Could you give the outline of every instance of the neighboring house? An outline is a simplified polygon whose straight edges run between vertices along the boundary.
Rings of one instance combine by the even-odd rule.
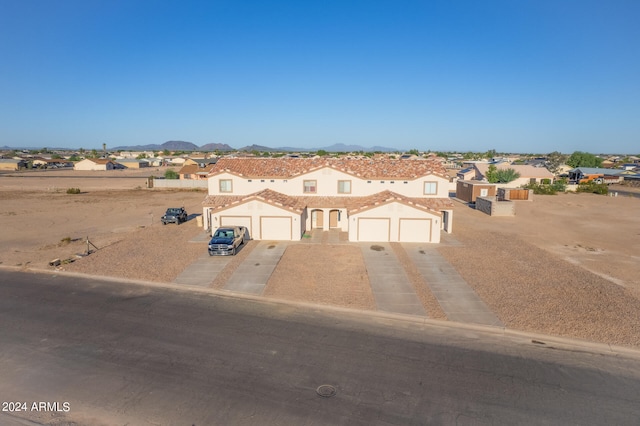
[[[200,164],[186,164],[178,171],[179,179],[194,180],[204,180],[208,179],[208,175],[212,172],[215,167],[215,164],[210,164],[201,166]]]
[[[200,167],[204,167],[209,165],[214,164],[218,161],[218,157],[212,158],[202,158],[190,157],[184,161],[184,165],[199,165]]]
[[[134,159],[124,158],[126,159],[117,160],[117,163],[127,168],[132,169],[136,169],[149,167],[149,163],[150,162],[145,159]]]
[[[313,229],[337,229],[348,233],[349,241],[368,241],[439,242],[441,229],[451,232],[452,222],[452,203],[448,197],[448,180],[440,160],[417,160],[411,161],[382,159],[306,158],[220,158],[209,174],[209,192],[203,203],[204,226],[213,232],[220,226],[240,225],[248,228],[251,238],[263,240],[300,240],[305,231]]]
[[[181,166],[185,164],[186,159],[181,157],[166,157],[165,160],[166,164],[176,166]]]
[[[135,159],[141,157],[147,157],[145,158],[153,157],[154,153],[151,151],[124,151],[120,152],[120,158]]]
[[[457,172],[456,176],[457,176],[458,181],[463,180],[467,181],[476,179],[476,169],[473,167],[467,167]]]
[[[601,175],[605,177],[612,176],[619,177],[625,170],[615,169],[600,168],[582,167],[571,169],[568,173],[570,182],[577,182],[588,177],[596,175]]]
[[[531,183],[542,183],[543,180],[547,179],[553,181],[555,175],[543,167],[536,167],[528,165],[516,165],[504,163],[500,163],[495,165],[497,169],[513,169],[520,174],[520,177],[509,183],[498,183],[500,187],[516,188]],[[476,163],[474,167],[476,171],[476,175],[475,180],[486,181],[486,174],[491,164],[487,163]]]
[[[111,160],[107,159],[95,159],[85,159],[77,162],[74,166],[74,170],[88,170],[92,171],[101,170],[112,170],[117,168],[121,168],[124,166],[119,166]]]
[[[69,167],[73,166],[73,162],[63,159],[53,159],[37,158],[32,161],[34,167],[48,168],[65,167]]]
[[[0,170],[5,170],[16,171],[27,167],[27,163],[25,160],[19,159],[0,159]]]

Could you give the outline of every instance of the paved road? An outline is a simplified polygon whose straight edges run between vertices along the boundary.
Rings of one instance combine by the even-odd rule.
[[[63,276],[29,274],[0,270],[0,401],[59,403],[61,412],[0,413],[1,425],[33,424],[18,421],[19,416],[41,423],[97,425],[112,424],[160,425],[235,425],[520,424],[597,424],[636,425],[640,416],[640,355],[583,346],[553,338],[536,344],[529,337],[475,327],[457,328],[424,320],[406,321],[377,315],[220,296],[211,294]],[[315,392],[324,384],[334,386],[336,394],[328,399]],[[64,412],[64,402],[69,402],[69,412]]]

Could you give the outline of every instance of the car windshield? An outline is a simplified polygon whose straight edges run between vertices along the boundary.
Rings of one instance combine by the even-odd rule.
[[[217,230],[214,235],[214,237],[219,238],[233,238],[234,235],[233,230]]]
[[[176,214],[180,213],[180,209],[175,208],[171,208],[167,210],[167,214]]]

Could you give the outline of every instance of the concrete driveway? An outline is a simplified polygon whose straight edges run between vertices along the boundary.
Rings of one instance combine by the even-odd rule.
[[[294,244],[352,244],[360,247],[377,309],[384,312],[429,317],[414,288],[405,270],[399,261],[389,243],[347,243],[337,230],[325,231],[320,229],[311,232],[310,238],[305,238],[301,242],[281,241],[259,241],[249,253],[240,266],[236,268],[222,289],[232,292],[261,296],[270,277],[288,246]],[[449,320],[459,322],[503,327],[503,324],[448,262],[439,254],[434,245],[415,243],[401,243],[402,247],[415,265],[421,276],[424,284],[435,297]],[[203,243],[203,254],[197,261],[190,265],[175,279],[173,283],[205,287],[209,287],[219,274],[233,258],[232,256],[209,256]],[[191,242],[200,243],[208,241],[208,236],[199,236]],[[459,244],[455,239],[445,238],[441,244]]]

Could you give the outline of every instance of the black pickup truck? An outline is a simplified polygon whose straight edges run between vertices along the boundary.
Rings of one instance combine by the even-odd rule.
[[[242,226],[237,226],[233,227],[222,227],[217,229],[213,235],[208,245],[208,252],[210,256],[217,255],[235,255],[238,247],[244,243],[246,238],[246,228]]]
[[[178,208],[168,208],[165,214],[161,217],[161,221],[164,226],[168,223],[175,223],[178,225],[183,222],[186,222],[188,216],[186,210],[182,207]]]

